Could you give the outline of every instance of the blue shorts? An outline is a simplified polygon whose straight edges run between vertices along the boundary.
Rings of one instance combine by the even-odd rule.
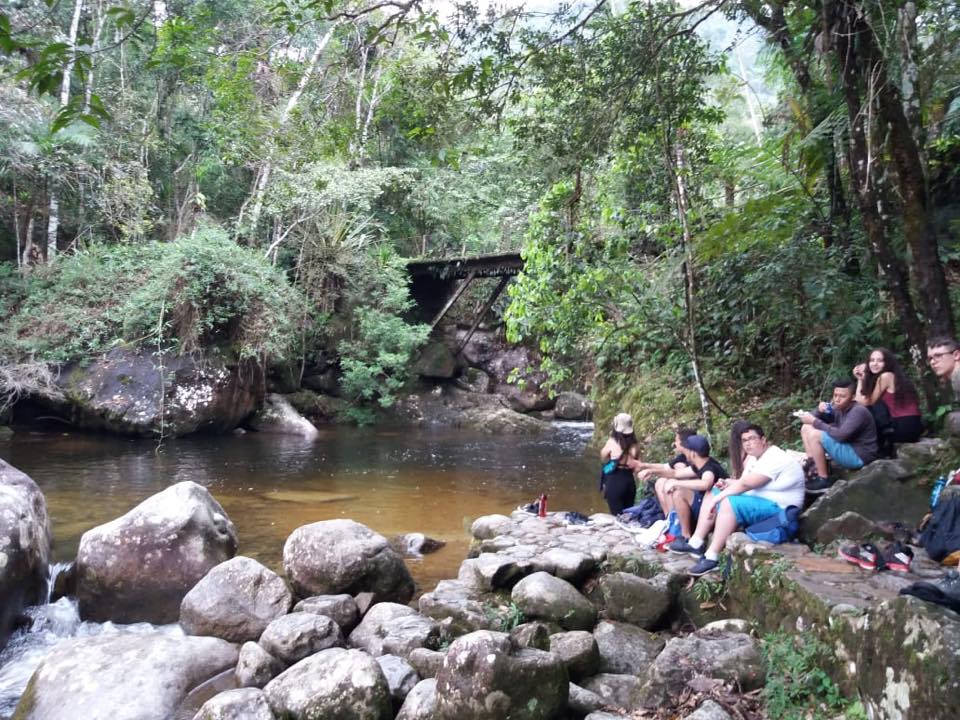
[[[698,518],[704,495],[704,492],[700,491],[695,491],[693,499],[691,505],[691,512],[694,519]]]
[[[729,496],[725,499],[730,503],[739,527],[747,527],[780,513],[781,509],[778,504],[768,499],[751,495],[742,494]],[[722,491],[715,487],[711,492],[715,495]]]
[[[862,468],[864,464],[851,445],[835,440],[825,431],[821,431],[821,444],[823,448],[837,464],[847,469],[858,469]]]

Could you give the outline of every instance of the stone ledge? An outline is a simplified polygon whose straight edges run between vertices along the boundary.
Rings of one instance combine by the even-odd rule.
[[[686,574],[694,559],[640,547],[635,540],[636,534],[606,514],[593,515],[588,525],[566,525],[560,513],[541,518],[517,511],[511,518],[478,523],[472,554],[490,556],[484,562],[529,565],[548,552],[565,551],[589,556],[602,563],[601,572],[627,571],[648,578],[664,575],[676,598],[674,620],[683,610],[699,625],[716,618],[722,608],[727,615],[749,619],[760,632],[784,631],[814,635],[834,648],[835,661],[829,672],[847,694],[860,697],[872,718],[949,718],[960,704],[960,614],[899,595],[899,590],[915,581],[940,577],[943,569],[915,547],[916,558],[909,574],[868,572],[839,559],[818,554],[799,542],[778,546],[753,542],[740,532],[731,537],[728,547],[731,567],[725,587],[719,584],[720,576],[708,576],[704,581],[718,584],[710,590],[720,595],[714,608],[705,612],[696,598],[695,581]]]

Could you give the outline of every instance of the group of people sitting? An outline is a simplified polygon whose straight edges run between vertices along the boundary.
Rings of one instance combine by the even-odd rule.
[[[853,367],[852,376],[834,381],[831,401],[819,403],[816,409],[794,413],[800,421],[804,453],[784,450],[768,441],[761,426],[740,419],[732,424],[729,447],[730,472],[712,455],[709,440],[688,427],[678,429],[673,440],[677,455],[667,463],[642,462],[631,416],[623,412],[614,417],[613,432],[601,450],[601,490],[614,516],[635,503],[637,480],[643,482],[655,477],[654,491],[665,516],[675,512],[681,534],[667,546],[671,552],[691,554],[699,560],[689,573],[697,577],[717,569],[721,552],[731,533],[779,515],[790,508],[802,508],[806,494],[824,493],[836,480],[829,474],[828,457],[838,466],[848,469],[860,469],[880,456],[882,445],[918,441],[923,429],[917,389],[891,351],[879,347],[871,351],[866,362]],[[950,380],[956,396],[960,399],[960,346],[952,338],[938,338],[928,343],[927,360],[937,377]],[[808,479],[805,468],[811,464],[816,471]]]

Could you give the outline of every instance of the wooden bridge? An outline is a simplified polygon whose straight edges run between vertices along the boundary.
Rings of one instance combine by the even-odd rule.
[[[450,259],[416,259],[408,261],[407,266],[411,279],[411,295],[426,318],[430,318],[431,330],[440,322],[475,279],[499,277],[500,281],[494,289],[473,322],[469,331],[460,345],[458,352],[465,346],[486,314],[502,293],[510,279],[521,272],[525,263],[518,252],[512,252]]]

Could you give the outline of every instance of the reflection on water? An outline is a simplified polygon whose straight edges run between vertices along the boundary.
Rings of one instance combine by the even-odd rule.
[[[73,559],[82,532],[122,514],[147,497],[178,481],[191,480],[208,487],[237,526],[241,552],[280,570],[284,539],[298,526],[323,519],[351,518],[389,536],[418,531],[448,543],[442,551],[407,561],[422,591],[431,589],[440,578],[454,577],[467,549],[469,523],[479,515],[508,511],[546,491],[550,509],[572,509],[588,514],[606,507],[596,490],[597,464],[591,452],[583,454],[593,426],[567,423],[540,437],[490,436],[462,431],[391,431],[338,428],[323,430],[318,440],[309,443],[298,438],[258,434],[189,438],[166,442],[159,451],[152,441],[115,439],[96,435],[19,433],[0,449],[3,458],[35,479],[44,491],[54,528],[56,560]]]

